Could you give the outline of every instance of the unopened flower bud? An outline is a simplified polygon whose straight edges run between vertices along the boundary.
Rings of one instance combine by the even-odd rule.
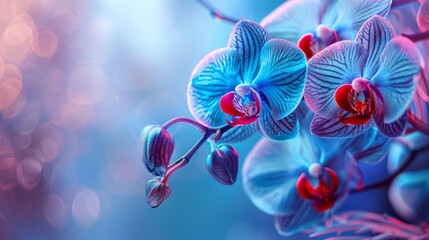
[[[148,171],[152,174],[156,176],[164,176],[165,174],[174,149],[174,141],[170,133],[163,128],[159,126],[155,125],[149,125],[144,128],[141,133],[141,141],[143,149],[142,157],[142,161]]]
[[[238,165],[239,155],[235,149],[231,146],[227,144],[222,144],[218,146],[213,146],[212,150],[208,157],[206,161],[206,165],[209,172],[219,183],[226,185],[231,185],[235,183],[237,177],[238,171]]]
[[[157,207],[163,203],[169,196],[171,194],[171,190],[170,186],[166,183],[163,183],[161,177],[155,177],[147,182],[146,187],[147,203],[153,208]]]

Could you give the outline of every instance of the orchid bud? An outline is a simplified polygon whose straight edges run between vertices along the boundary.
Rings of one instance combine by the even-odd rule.
[[[153,208],[157,207],[163,203],[169,196],[171,194],[171,190],[170,186],[166,183],[163,183],[161,177],[155,177],[147,182],[146,187],[147,203]]]
[[[159,126],[155,125],[149,125],[144,128],[141,133],[141,141],[143,148],[142,160],[147,170],[152,174],[156,176],[164,176],[167,170],[168,165],[174,149],[174,141],[170,133],[163,128]]]
[[[212,150],[208,157],[206,161],[206,165],[209,172],[219,183],[226,185],[231,185],[235,183],[237,177],[238,171],[238,164],[239,156],[236,150],[231,146],[227,144],[223,144],[216,146],[212,145]]]

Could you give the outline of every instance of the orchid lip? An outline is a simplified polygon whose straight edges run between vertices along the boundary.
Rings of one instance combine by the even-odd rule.
[[[228,93],[221,97],[220,104],[221,109],[224,113],[228,115],[226,121],[228,125],[235,126],[250,124],[254,122],[258,119],[261,107],[261,100],[259,94],[248,84],[240,84],[236,86],[235,91],[228,92]]]
[[[367,79],[357,78],[352,81],[352,84],[344,84],[337,88],[334,96],[338,107],[352,115],[347,114],[343,116],[339,115],[339,118],[342,123],[346,125],[360,125],[365,124],[369,122],[373,113],[375,109],[375,99],[373,95],[373,91]]]
[[[319,212],[323,212],[333,207],[338,198],[337,192],[339,185],[339,180],[338,175],[331,169],[326,166],[317,178],[319,184],[316,188],[312,185],[308,177],[303,172],[299,177],[296,184],[296,188],[298,193],[301,197],[303,199],[312,201],[312,206],[315,210]],[[314,165],[314,168],[322,167],[320,166]]]

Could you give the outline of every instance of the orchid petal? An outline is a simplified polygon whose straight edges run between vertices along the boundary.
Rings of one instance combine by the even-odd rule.
[[[328,119],[316,114],[313,119],[310,126],[311,132],[313,134],[320,137],[334,137],[343,138],[354,137],[359,135],[365,132],[371,125],[371,120],[367,123],[360,125],[346,125],[342,123],[338,117]]]
[[[225,124],[226,114],[222,112],[219,103],[222,96],[230,91],[234,90],[235,86],[241,83],[239,75],[240,60],[236,50],[227,48],[222,48],[211,53],[202,59],[198,65],[195,68],[191,76],[191,80],[188,86],[187,97],[188,95],[188,106],[193,116],[202,123],[209,126],[217,127]]]
[[[419,72],[422,65],[422,58],[418,50],[411,41],[404,37],[399,37],[394,39],[389,43],[386,46],[380,57],[380,68],[373,78],[374,85],[376,86],[381,93],[384,103],[384,123],[390,123],[396,120],[402,116],[410,103],[413,95],[416,89],[417,81],[417,75]]]
[[[310,59],[308,63],[308,77],[305,88],[304,95],[306,101],[309,107],[317,114],[326,118],[337,117],[337,115],[340,110],[335,101],[334,95],[337,88],[344,84],[350,84],[356,77],[361,77],[365,61],[367,57],[367,51],[359,44],[353,41],[342,41],[333,44],[323,50]]]
[[[363,187],[363,177],[362,172],[359,167],[353,155],[348,151],[346,151],[345,154],[338,154],[330,159],[330,161],[325,164],[325,166],[332,169],[338,176],[340,180],[340,185],[338,189],[337,193],[341,197],[345,196],[347,190],[352,189],[358,189]]]
[[[417,14],[417,20],[419,28],[424,31],[428,31],[429,29],[429,1],[427,0],[423,0],[423,1],[421,4]]]
[[[269,32],[272,37],[285,39],[297,43],[301,36],[307,33],[312,33],[316,31],[316,27],[320,24],[319,18],[324,10],[325,6],[321,0],[302,0],[300,1],[287,1],[276,9],[261,21],[261,25]]]
[[[428,178],[429,170],[424,169],[416,171],[409,172],[405,172],[396,177],[392,184],[390,185],[389,194],[389,199],[393,207],[400,216],[410,221],[425,221],[429,220],[429,212],[427,208],[427,203],[429,200],[429,180]]]
[[[240,73],[244,82],[249,83],[253,80],[258,72],[260,65],[260,52],[264,44],[271,38],[264,28],[254,22],[247,20],[240,20],[235,26],[231,33],[228,44],[228,47],[236,49],[238,53],[241,58],[242,65],[240,67]]]
[[[364,23],[360,30],[356,38],[356,41],[361,44],[367,49],[368,53],[368,59],[364,71],[364,78],[368,79],[372,78],[379,68],[380,64],[380,56],[384,49],[388,43],[395,35],[395,31],[389,21],[382,17],[378,16],[374,16]]]
[[[249,138],[255,133],[259,130],[259,126],[257,122],[254,122],[254,123],[246,125],[234,127],[222,134],[222,136],[217,142],[229,143],[240,142],[245,140]]]
[[[373,115],[373,119],[378,128],[382,134],[388,137],[397,137],[403,134],[404,133],[407,121],[407,116],[405,112],[400,118],[395,121],[391,123],[385,123],[384,119],[385,113],[385,107],[384,109],[385,104],[383,104],[382,100],[375,94],[377,106],[376,105],[376,110]]]
[[[326,23],[328,26],[332,26],[333,29],[337,31],[340,40],[350,39],[354,39],[361,26],[363,25],[365,21],[375,15],[385,16],[389,11],[391,4],[391,0],[373,0],[369,1],[357,0],[344,0],[342,1],[337,1],[336,9],[338,13],[337,17],[332,25],[328,25],[331,23]]]
[[[253,87],[264,94],[268,100],[273,118],[277,120],[283,118],[291,113],[298,105],[302,98],[305,82],[307,75],[307,63],[306,58],[302,51],[295,45],[285,40],[279,39],[272,39],[265,44],[262,49],[260,54],[261,62],[260,70],[256,78],[252,84]]]
[[[351,138],[346,141],[342,146],[350,152],[352,153],[355,158],[357,162],[373,163],[377,163],[384,159],[388,152],[392,142],[390,138],[386,137],[382,134],[375,128],[371,128],[363,134],[362,134],[355,138]]]
[[[299,130],[299,123],[295,113],[293,112],[287,116],[279,120],[276,120],[272,117],[270,107],[263,101],[262,110],[260,114],[258,122],[262,133],[267,137],[275,141],[283,141],[294,137],[298,134]]]
[[[298,205],[293,213],[286,215],[279,215],[275,217],[275,226],[278,233],[282,236],[290,236],[300,232],[304,230],[310,230],[316,228],[321,225],[323,221],[327,216],[326,212],[321,214],[314,209],[311,205],[311,201],[306,201],[301,199],[296,201]]]
[[[300,138],[295,138],[285,142],[273,142],[267,139],[261,139],[249,154],[244,164],[242,172],[244,189],[251,200],[259,209],[269,214],[288,214],[296,211],[297,204],[302,200],[296,190],[296,182],[300,174],[306,170],[306,165],[310,165],[310,160],[303,158],[300,153],[301,145]]]

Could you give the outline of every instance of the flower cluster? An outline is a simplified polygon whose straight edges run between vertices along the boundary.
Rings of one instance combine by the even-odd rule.
[[[207,140],[212,146],[206,162],[208,173],[221,184],[230,185],[236,182],[239,165],[239,154],[229,143],[245,140],[259,131],[264,137],[254,146],[244,162],[242,173],[244,188],[251,201],[262,211],[275,216],[275,225],[279,233],[286,236],[318,228],[339,209],[349,194],[392,183],[390,193],[395,196],[392,204],[400,212],[405,208],[413,208],[413,217],[420,213],[415,209],[425,208],[421,203],[405,199],[398,203],[401,194],[398,190],[426,182],[427,169],[416,173],[402,173],[413,160],[428,147],[407,147],[413,154],[392,156],[392,149],[398,149],[397,144],[406,142],[411,133],[429,133],[427,110],[422,111],[429,101],[425,67],[428,50],[427,44],[423,47],[416,42],[429,38],[428,32],[417,32],[429,29],[428,1],[423,1],[418,7],[418,11],[412,11],[407,1],[375,0],[292,0],[286,2],[262,20],[261,24],[248,20],[240,20],[235,24],[226,47],[211,52],[200,61],[192,72],[187,92],[189,108],[196,121],[185,118],[174,119],[161,126],[148,126],[142,131],[143,161],[148,171],[156,177],[147,184],[148,203],[153,207],[160,205],[170,194],[171,190],[167,182],[172,173],[186,165],[199,147]],[[185,155],[175,162],[169,163],[174,149],[174,140],[167,128],[179,122],[190,124],[200,130],[203,136]],[[359,163],[377,164],[389,154],[396,167],[392,174],[378,184],[365,185]],[[398,21],[388,12],[395,7],[405,9],[401,14],[413,13],[413,34],[403,34],[404,27],[393,26],[391,22]],[[428,191],[420,191],[420,199],[429,199]],[[429,220],[426,213],[423,220]]]

